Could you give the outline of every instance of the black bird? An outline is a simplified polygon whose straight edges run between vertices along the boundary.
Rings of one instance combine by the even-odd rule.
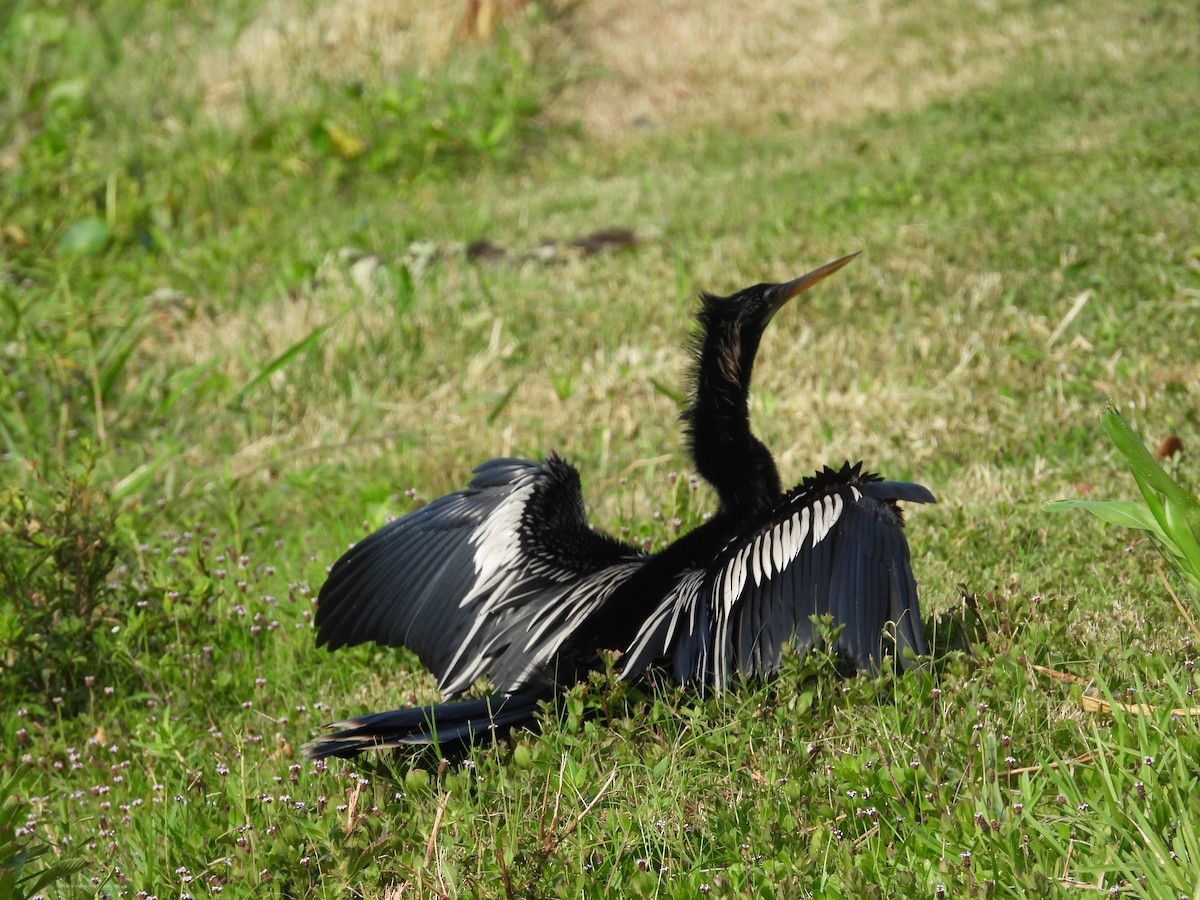
[[[755,285],[727,297],[702,295],[690,403],[682,416],[695,468],[718,492],[718,508],[709,520],[653,555],[592,530],[586,519],[578,472],[556,454],[541,462],[496,458],[478,467],[469,486],[394,521],[354,546],[334,564],[317,600],[317,643],[331,649],[366,642],[408,647],[432,670],[447,701],[453,701],[486,675],[495,696],[385,712],[333,724],[334,731],[305,746],[309,757],[351,756],[365,749],[424,743],[467,744],[533,721],[539,704],[603,664],[602,651],[618,651],[621,678],[636,678],[654,664],[668,665],[676,680],[719,692],[735,679],[765,675],[778,667],[785,642],[805,653],[818,639],[812,617],[829,615],[841,629],[832,647],[853,669],[872,670],[892,647],[904,668],[926,653],[915,585],[898,501],[934,503],[932,493],[917,484],[884,480],[853,465],[824,469],[785,494],[772,455],[749,428],[748,394],[755,358],[765,326],[785,303],[850,262],[854,253],[787,283]]]

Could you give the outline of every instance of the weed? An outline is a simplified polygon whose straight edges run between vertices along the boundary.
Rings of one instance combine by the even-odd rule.
[[[107,581],[119,555],[119,539],[115,533],[115,514],[91,482],[86,468],[68,473],[61,485],[31,494],[20,488],[7,488],[1,497],[0,534],[0,643],[5,648],[0,685],[9,696],[33,698],[71,718],[84,708],[96,674],[106,666],[114,650],[108,637],[132,597],[119,597]]]
[[[36,817],[28,812],[28,801],[22,802],[22,785],[18,773],[12,773],[0,781],[0,889],[5,896],[18,900],[38,896],[50,886],[87,867],[87,861],[75,857],[46,859],[54,848],[38,836]]]
[[[1102,423],[1111,440],[1129,467],[1143,502],[1131,501],[1062,500],[1047,505],[1052,510],[1085,509],[1109,524],[1138,529],[1150,536],[1194,596],[1200,596],[1200,511],[1200,503],[1165,472],[1117,410],[1110,408],[1103,414]]]

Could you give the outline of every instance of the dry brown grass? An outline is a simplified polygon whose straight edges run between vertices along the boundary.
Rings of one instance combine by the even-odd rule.
[[[295,410],[270,433],[247,437],[229,463],[234,476],[328,460],[355,467],[394,453],[393,436],[415,430],[420,444],[415,458],[440,470],[437,482],[420,484],[422,491],[436,492],[458,486],[484,457],[558,450],[573,458],[591,454],[601,465],[585,467],[586,496],[597,505],[597,520],[611,524],[623,511],[659,509],[667,492],[660,475],[671,469],[688,470],[673,403],[654,388],[652,379],[681,390],[688,359],[683,347],[690,324],[684,310],[669,302],[650,305],[644,319],[624,329],[606,323],[586,335],[586,310],[623,296],[660,295],[669,273],[655,246],[640,254],[635,272],[621,258],[584,260],[551,270],[536,268],[485,276],[501,280],[505,306],[491,309],[482,304],[470,272],[451,279],[439,274],[438,306],[419,304],[406,315],[438,336],[436,346],[407,377],[397,377],[391,360],[370,358],[369,337],[397,328],[386,275],[373,286],[354,282],[347,262],[330,259],[312,296],[270,300],[252,310],[218,312],[187,330],[177,348],[181,365],[218,356],[235,384],[252,378],[255,366],[275,357],[326,320],[332,311],[353,308],[321,341],[322,369],[344,369],[350,359],[373,410],[371,428],[347,443],[347,433],[362,411],[338,390],[292,384],[289,368],[272,377],[270,391]],[[970,328],[948,315],[930,322],[930,334],[962,333],[961,357],[947,361],[945,342],[878,346],[878,333],[850,326],[813,328],[802,305],[779,318],[763,343],[752,408],[755,427],[774,450],[784,477],[795,481],[816,463],[850,458],[922,472],[963,443],[988,445],[996,434],[1015,434],[1023,410],[996,397],[981,405],[979,391],[995,383],[1020,382],[1019,362],[995,351],[993,346],[1032,327],[1018,311],[988,311],[987,302],[1000,291],[1001,275],[961,277],[976,319]],[[1015,484],[997,466],[983,462],[965,467],[943,490],[965,506],[1015,502],[1036,482],[1052,475],[1042,468]],[[512,321],[539,309],[549,291],[575,299],[571,307],[551,310],[556,320],[577,319],[546,345],[547,332],[528,331]],[[816,302],[828,311],[849,293],[861,305],[879,302],[863,291],[864,272],[826,288]],[[487,425],[488,403],[516,380],[520,384],[497,422]],[[925,364],[942,373],[935,389],[911,376]],[[439,305],[472,310],[452,330]],[[572,372],[572,395],[558,397],[553,377]],[[616,493],[615,480],[628,476],[633,487]],[[871,360],[871,378],[862,375],[863,360]],[[512,357],[537,346],[515,366]],[[1063,346],[1064,360],[1080,349]],[[295,364],[300,377],[312,366]],[[1064,415],[1082,413],[1077,402]],[[821,426],[837,423],[830,437]]]
[[[367,460],[393,451],[390,438],[420,422],[437,423],[428,433],[429,450],[445,460],[469,461],[461,470],[447,474],[447,485],[459,482],[480,458],[481,431],[485,431],[489,456],[534,452],[539,441],[568,453],[591,439],[579,426],[596,418],[590,411],[602,408],[605,425],[598,434],[605,459],[614,448],[616,465],[636,470],[643,464],[623,450],[644,429],[647,415],[666,424],[662,451],[678,451],[673,404],[651,387],[651,377],[678,386],[686,354],[681,350],[686,320],[677,321],[678,333],[658,341],[633,330],[602,346],[580,334],[540,350],[514,370],[511,360],[522,342],[529,344],[545,338],[514,329],[512,319],[538,307],[551,285],[587,306],[629,289],[628,279],[619,283],[621,261],[613,259],[572,262],[552,269],[532,266],[510,273],[486,273],[504,280],[505,307],[487,309],[480,301],[475,273],[448,265],[436,274],[438,303],[414,308],[407,315],[413,325],[437,335],[437,348],[408,377],[394,378],[388,360],[370,357],[370,337],[396,329],[389,272],[395,261],[384,261],[373,283],[365,284],[350,275],[351,264],[331,252],[311,295],[268,299],[250,309],[216,309],[184,326],[170,350],[177,368],[217,358],[235,385],[253,378],[256,367],[277,356],[339,312],[352,308],[321,340],[319,352],[326,369],[355,360],[364,389],[373,394],[375,424],[371,433],[352,445],[344,445],[348,424],[359,412],[339,394],[306,395],[287,425],[243,444],[230,462],[234,476],[249,474],[289,453],[314,461],[326,457]],[[495,427],[483,425],[489,402],[516,380],[521,384]],[[296,399],[288,367],[274,375],[265,391]],[[551,374],[576,371],[569,398],[558,397]],[[634,279],[650,291],[654,277],[649,271]],[[445,308],[472,310],[454,319]],[[670,311],[660,309],[656,321]]]
[[[235,124],[242,120],[247,95],[267,103],[286,103],[302,96],[312,79],[377,81],[404,67],[424,71],[443,62],[462,14],[462,0],[340,0],[315,4],[307,0],[269,0],[250,24],[240,32],[232,46],[205,47],[199,54],[198,70],[200,90],[212,115]]]
[[[672,0],[598,0],[579,5],[572,22],[577,70],[584,73],[564,99],[558,114],[577,117],[592,135],[618,135],[634,125],[681,127],[718,122],[741,128],[776,127],[771,114],[784,114],[794,124],[847,122],[882,111],[898,113],[957,96],[1007,75],[1031,52],[1066,61],[1102,55],[1119,60],[1127,51],[1128,35],[1123,24],[1100,16],[1082,17],[1066,4],[973,3],[969,20],[962,15],[961,4],[913,4],[811,0],[772,3]]]
[[[743,128],[772,123],[772,114],[781,113],[796,125],[848,121],[880,111],[900,112],[963,93],[1005,75],[1030,51],[1065,60],[1098,54],[1118,59],[1127,49],[1121,23],[1078,17],[1067,5],[977,3],[969,29],[955,6],[812,0],[764,3],[711,0],[593,0],[576,5],[541,27],[539,42],[569,74],[569,86],[551,112],[558,119],[580,122],[591,136],[614,138],[640,126],[678,128],[720,122]],[[308,0],[271,0],[230,46],[201,51],[200,86],[213,113],[236,122],[244,96],[282,103],[301,95],[312,78],[378,80],[403,67],[425,70],[444,62],[471,8],[461,0],[343,0],[315,5]],[[518,14],[508,15],[528,32]]]

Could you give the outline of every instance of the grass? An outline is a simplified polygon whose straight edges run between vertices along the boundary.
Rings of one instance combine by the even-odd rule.
[[[365,0],[340,11],[365,27],[334,32],[319,4],[17,4],[0,31],[0,506],[0,686],[12,699],[0,721],[0,893],[49,896],[759,896],[1199,896],[1195,640],[1196,594],[1172,572],[1161,581],[1155,545],[1081,515],[1045,512],[1044,502],[1133,494],[1097,417],[1110,400],[1151,447],[1173,434],[1185,449],[1163,467],[1194,497],[1200,369],[1189,340],[1200,303],[1200,250],[1194,229],[1200,150],[1193,86],[1200,74],[1194,17],[1188,4],[912,4],[876,14],[853,4],[794,5],[736,19],[714,6],[668,19],[687,52],[638,56],[663,41],[638,7],[599,22],[590,8],[532,7],[495,44],[438,51],[428,19],[385,27]],[[325,569],[347,543],[418,501],[458,487],[485,457],[560,450],[579,467],[597,525],[655,545],[698,521],[713,497],[689,482],[675,418],[694,294],[786,278],[860,247],[865,256],[771,326],[756,370],[753,421],[789,478],[847,457],[931,486],[940,505],[912,512],[909,533],[937,661],[930,672],[839,681],[827,659],[789,660],[778,679],[706,701],[664,686],[614,686],[603,676],[570,692],[539,734],[475,752],[465,764],[374,758],[323,767],[301,760],[298,746],[332,718],[433,698],[433,680],[406,654],[361,647],[331,657],[313,647],[310,610]],[[637,230],[634,248],[588,257],[522,258],[544,238],[562,241],[614,224]],[[314,47],[308,22],[329,42],[329,68],[257,49],[274,33]],[[511,262],[468,264],[464,243],[485,237],[507,248]],[[777,23],[810,27],[803,49]],[[457,4],[432,12],[452,30]]]

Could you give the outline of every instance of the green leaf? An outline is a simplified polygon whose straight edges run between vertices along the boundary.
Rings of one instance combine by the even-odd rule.
[[[89,861],[82,859],[65,859],[56,862],[39,872],[29,880],[21,882],[22,893],[27,893],[31,896],[57,881],[64,879],[88,867]]]
[[[163,387],[167,389],[157,405],[156,415],[166,417],[171,413],[179,399],[191,392],[196,393],[206,393],[203,389],[213,381],[224,381],[228,379],[216,371],[223,359],[220,355],[209,360],[178,370],[170,375]]]
[[[795,714],[800,715],[806,714],[812,706],[815,694],[812,690],[805,690],[797,698],[795,710]]]
[[[89,256],[101,252],[110,240],[109,229],[103,219],[96,217],[91,217],[75,222],[67,228],[58,242],[59,251],[72,256]]]
[[[1196,538],[1200,528],[1200,505],[1159,466],[1140,439],[1115,409],[1109,407],[1102,416],[1103,425],[1117,449],[1127,462],[1143,501],[1109,501],[1065,500],[1046,504],[1047,510],[1084,509],[1111,524],[1139,529],[1149,535],[1189,585],[1200,590],[1200,541]]]
[[[1160,530],[1157,522],[1146,508],[1135,501],[1098,500],[1059,500],[1046,503],[1045,508],[1050,511],[1060,511],[1068,509],[1084,509],[1106,522],[1123,527],[1129,527],[1157,534]]]
[[[64,105],[71,107],[81,106],[88,96],[88,81],[82,77],[60,81],[54,84],[46,94],[46,104],[51,107]]]
[[[1177,503],[1193,531],[1200,531],[1200,504],[1185,491],[1162,469],[1134,431],[1128,425],[1116,409],[1109,406],[1102,415],[1102,423],[1110,438],[1129,466],[1144,496],[1151,490],[1155,491]]]
[[[1184,514],[1178,509],[1178,505],[1170,498],[1164,502],[1165,524],[1164,529],[1168,537],[1167,543],[1175,554],[1180,557],[1180,568],[1192,583],[1200,588],[1200,545]]]

